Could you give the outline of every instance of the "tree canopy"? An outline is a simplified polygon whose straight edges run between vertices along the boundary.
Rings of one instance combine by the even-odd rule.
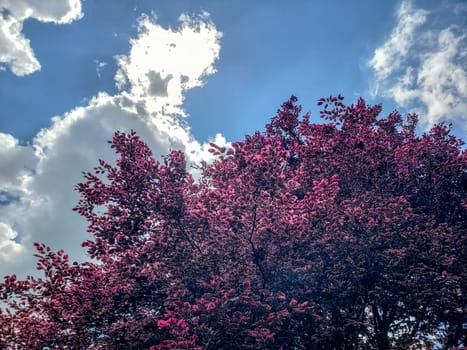
[[[369,106],[362,98],[347,107],[340,96],[319,99],[323,123],[311,123],[309,114],[302,115],[295,96],[285,102],[264,129],[226,148],[211,144],[216,161],[199,165],[203,175],[196,182],[188,171],[183,152],[175,150],[159,162],[135,132],[116,133],[110,144],[119,157],[115,165],[100,160],[94,171],[85,173],[85,181],[76,187],[82,197],[74,210],[88,220],[89,241],[83,242],[91,261],[73,264],[62,250],[57,252],[36,242],[38,266],[44,277],[19,280],[12,274],[0,286],[0,302],[4,305],[0,315],[0,346],[22,349],[227,349],[379,349],[417,349],[437,344],[447,349],[467,342],[461,323],[467,322],[467,258],[466,221],[467,153],[462,148],[463,142],[450,134],[449,127],[440,123],[421,136],[416,135],[417,115],[409,114],[404,120],[397,111],[381,118],[381,105]]]

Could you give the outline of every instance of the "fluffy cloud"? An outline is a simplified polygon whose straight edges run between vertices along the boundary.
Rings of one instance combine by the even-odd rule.
[[[0,169],[3,169],[0,173],[0,184],[3,184],[0,188],[0,195],[7,192],[11,195],[19,195],[23,189],[22,186],[22,180],[30,174],[30,169],[34,168],[36,161],[32,147],[19,145],[19,141],[9,134],[0,133]],[[0,202],[2,201],[0,196]]]
[[[19,254],[23,250],[22,246],[14,241],[16,234],[9,225],[0,222],[0,261],[3,263],[8,263],[8,259],[13,255]]]
[[[467,56],[467,36],[463,31],[461,26],[452,23],[440,28],[433,26],[427,29],[425,24],[436,15],[422,9],[417,9],[408,1],[402,1],[397,14],[397,24],[386,42],[375,50],[374,54],[369,63],[375,74],[375,83],[373,89],[373,95],[380,95],[394,99],[400,106],[419,113],[423,127],[428,128],[439,121],[451,121],[459,124],[467,131],[467,72],[465,64]],[[451,12],[451,18],[454,22],[457,17],[461,18],[465,16],[467,11],[466,7],[456,6]]]
[[[218,57],[218,36],[210,35],[212,28],[209,22],[205,22],[208,13],[204,13],[196,20],[184,15],[180,16],[181,26],[178,30],[164,29],[151,22],[150,17],[144,16],[139,21],[139,37],[135,46],[135,40],[131,40],[132,46],[129,56],[118,57],[120,68],[116,75],[117,86],[121,88],[130,85],[129,92],[135,97],[146,96],[144,104],[148,111],[157,111],[164,108],[165,112],[183,115],[183,110],[179,108],[183,100],[182,91],[203,85],[203,77],[216,72],[212,65]],[[152,42],[158,42],[156,47]]]
[[[16,152],[17,165],[0,177],[0,189],[8,198],[13,183],[17,189],[15,198],[0,202],[0,258],[7,262],[0,265],[0,276],[14,272],[21,275],[33,272],[32,243],[36,241],[47,243],[56,249],[63,248],[71,253],[71,257],[78,260],[86,257],[79,244],[87,238],[85,221],[71,211],[79,197],[72,188],[83,179],[81,172],[95,167],[99,158],[111,161],[116,158],[106,143],[116,130],[128,131],[133,128],[150,146],[156,155],[167,154],[170,149],[183,149],[187,154],[188,160],[195,162],[209,157],[208,146],[195,140],[183,119],[183,103],[186,90],[203,85],[203,77],[216,71],[213,66],[219,55],[221,34],[205,15],[195,18],[184,16],[180,18],[181,23],[178,29],[165,29],[145,15],[138,20],[139,36],[132,40],[129,55],[118,57],[119,69],[115,78],[120,90],[115,96],[102,92],[91,99],[86,106],[77,107],[64,115],[53,118],[51,127],[43,130],[36,135],[31,146],[20,146],[12,136],[0,134],[0,141],[8,145],[10,152]],[[225,139],[218,134],[214,141],[225,145]]]
[[[83,15],[81,11],[81,0],[46,1],[28,0],[3,0],[0,4],[0,64],[0,68],[5,69],[4,65],[8,66],[15,75],[22,76],[33,73],[41,68],[40,64],[36,58],[28,40],[22,33],[23,23],[26,19],[33,18],[41,22],[49,22],[57,24],[66,24],[81,18]]]
[[[397,13],[398,22],[391,35],[387,41],[380,47],[375,50],[374,55],[370,62],[370,64],[375,70],[378,81],[386,79],[393,73],[400,69],[405,62],[408,56],[414,41],[414,35],[417,28],[425,22],[428,12],[422,9],[414,10],[409,2],[402,2]]]

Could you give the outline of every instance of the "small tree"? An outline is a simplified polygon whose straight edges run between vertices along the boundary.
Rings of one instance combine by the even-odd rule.
[[[347,107],[340,96],[319,100],[326,124],[311,124],[308,113],[302,119],[294,96],[282,106],[266,128],[227,149],[211,144],[216,162],[201,165],[203,175],[197,183],[187,171],[183,153],[175,150],[160,164],[135,133],[116,133],[111,144],[120,157],[114,166],[103,161],[77,188],[82,197],[75,210],[89,221],[90,240],[83,243],[94,262],[69,264],[67,255],[37,243],[38,269],[43,270],[45,277],[20,280],[8,275],[0,286],[1,299],[7,306],[0,315],[0,344],[17,348],[208,349],[406,349],[441,342],[446,348],[467,342],[460,326],[466,321],[466,155],[460,140],[449,134],[449,128],[440,124],[419,138],[415,133],[417,117],[410,114],[405,122],[397,112],[380,119],[381,106],[367,106],[363,99]]]

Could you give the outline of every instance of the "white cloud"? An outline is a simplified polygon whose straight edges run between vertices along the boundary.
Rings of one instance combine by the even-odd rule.
[[[96,74],[100,80],[101,77],[101,72],[105,69],[108,64],[108,63],[104,61],[94,60],[94,62],[96,65]]]
[[[41,68],[39,61],[36,58],[28,40],[22,33],[23,26],[23,22],[29,18],[33,18],[41,22],[48,22],[58,24],[67,24],[79,19],[83,16],[81,9],[81,0],[37,1],[39,0],[2,0],[0,3],[0,64],[7,65],[15,75],[22,76],[33,73]],[[0,66],[3,70],[6,67]]]
[[[421,25],[425,23],[428,12],[421,9],[414,10],[409,2],[405,1],[401,3],[397,13],[398,23],[388,39],[383,45],[375,50],[373,58],[369,61],[375,72],[378,80],[383,80],[399,69],[406,59],[414,41],[415,30]]]
[[[17,235],[10,226],[4,223],[0,222],[0,261],[3,263],[8,263],[9,260],[16,255],[17,255],[24,249],[21,245],[14,241],[14,240]]]
[[[444,121],[451,121],[457,123],[467,131],[467,68],[465,64],[467,57],[467,36],[457,24],[450,24],[441,28],[434,27],[426,28],[435,11],[429,12],[422,9],[415,9],[409,1],[402,1],[397,14],[397,24],[390,36],[384,44],[376,49],[369,63],[375,74],[375,81],[373,89],[373,95],[379,95],[394,99],[399,105],[412,111],[418,112],[422,126],[427,129],[437,122]],[[459,17],[465,16],[467,9],[463,7],[455,6],[456,11],[451,11]]]
[[[22,186],[22,179],[28,176],[34,167],[36,162],[32,148],[28,146],[21,146],[16,138],[8,134],[0,133],[0,169],[3,169],[0,173],[0,194],[8,192],[11,195],[19,195],[24,189]]]
[[[181,25],[179,30],[165,29],[152,22],[149,17],[143,16],[140,20],[138,28],[139,36],[135,46],[135,40],[131,40],[132,47],[129,55],[117,57],[120,67],[115,77],[117,85],[120,89],[130,84],[129,93],[136,97],[149,97],[141,100],[148,111],[158,111],[165,107],[165,113],[185,114],[180,107],[183,101],[182,91],[203,85],[203,77],[215,73],[213,65],[219,54],[219,35],[212,35],[212,24],[201,19],[206,19],[206,13],[196,20],[184,15],[180,16]],[[153,86],[159,86],[154,91]],[[165,91],[159,90],[162,86]],[[158,45],[152,45],[156,41]]]
[[[118,57],[119,68],[116,78],[121,90],[115,95],[100,93],[89,101],[87,105],[75,108],[63,116],[53,118],[51,127],[41,130],[34,139],[32,146],[22,149],[11,135],[0,135],[0,142],[4,141],[13,152],[34,152],[34,161],[27,160],[35,166],[28,174],[19,165],[0,179],[0,189],[13,178],[25,195],[0,207],[0,220],[4,229],[0,235],[0,244],[8,246],[9,262],[0,265],[0,275],[14,272],[22,275],[33,272],[34,262],[31,249],[33,241],[48,243],[57,249],[62,248],[71,253],[71,257],[79,260],[85,258],[84,251],[80,247],[81,242],[88,239],[85,221],[71,210],[77,203],[78,195],[73,189],[75,185],[83,180],[81,171],[93,169],[99,158],[111,161],[116,158],[107,143],[116,130],[128,131],[133,128],[150,146],[156,155],[167,154],[170,149],[183,149],[191,162],[209,158],[208,147],[194,139],[188,126],[179,116],[184,114],[183,103],[186,90],[203,85],[203,77],[216,71],[213,66],[219,55],[221,34],[206,16],[195,18],[181,16],[181,24],[179,29],[165,29],[144,16],[139,21],[139,36],[131,41],[131,47],[129,55]],[[215,141],[225,145],[225,139],[217,134]],[[17,156],[18,164],[26,164],[25,160],[20,160]],[[11,241],[11,237],[16,237],[16,242]]]

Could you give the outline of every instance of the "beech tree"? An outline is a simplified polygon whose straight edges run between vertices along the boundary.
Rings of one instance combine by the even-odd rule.
[[[301,109],[294,95],[282,105],[263,132],[257,132],[227,148],[211,144],[216,161],[199,165],[203,176],[196,182],[187,170],[183,152],[174,151],[159,163],[136,133],[116,133],[110,145],[120,157],[114,166],[102,160],[94,170],[85,174],[85,181],[76,187],[82,197],[74,210],[88,220],[90,239],[82,244],[89,252],[90,262],[70,263],[67,254],[37,243],[38,268],[44,277],[20,280],[8,275],[1,285],[0,346],[18,349],[333,349],[427,349],[436,343],[448,350],[467,342],[461,323],[467,322],[466,157],[462,141],[451,135],[448,126],[440,124],[421,136],[416,135],[417,115],[408,115],[404,121],[397,111],[380,118],[381,106],[368,106],[362,98],[347,107],[340,96],[320,99],[322,124],[311,123],[309,114],[300,117]]]

